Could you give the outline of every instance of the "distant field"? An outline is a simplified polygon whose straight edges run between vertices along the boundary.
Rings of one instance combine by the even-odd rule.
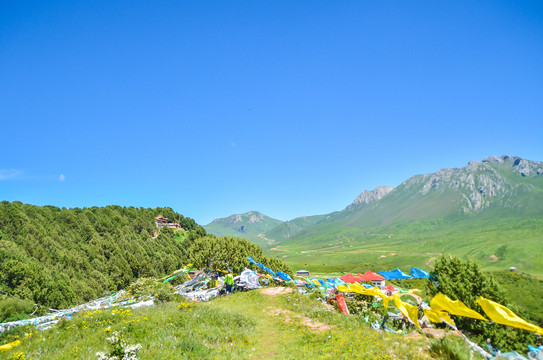
[[[543,327],[543,280],[534,278],[526,274],[516,272],[502,271],[498,271],[496,272],[492,272],[493,277],[497,280],[505,291],[510,301],[519,307],[531,317],[531,319]]]
[[[399,267],[407,271],[412,266],[429,270],[435,258],[445,255],[455,255],[465,259],[469,258],[480,264],[483,269],[495,271],[506,270],[512,266],[524,272],[543,279],[543,219],[516,220],[486,221],[478,219],[471,222],[464,222],[456,227],[455,223],[444,225],[438,222],[422,222],[399,225],[385,229],[368,229],[348,228],[332,229],[303,235],[293,241],[281,243],[265,252],[283,259],[295,269],[319,266],[342,266],[346,268],[363,263],[375,263],[387,268]]]

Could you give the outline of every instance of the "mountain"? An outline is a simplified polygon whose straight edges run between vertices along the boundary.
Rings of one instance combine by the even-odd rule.
[[[204,226],[205,230],[209,233],[219,236],[227,235],[234,236],[244,237],[259,243],[267,243],[267,239],[263,237],[263,233],[274,228],[282,223],[282,221],[267,216],[256,211],[250,211],[243,214],[236,214],[223,218],[219,218]]]
[[[279,241],[293,237],[301,233],[304,229],[328,220],[336,216],[338,212],[328,214],[299,217],[282,223],[264,234],[265,238],[269,241],[268,245],[272,246],[277,241]],[[353,211],[380,199],[394,189],[389,186],[384,186],[382,187],[378,187],[372,191],[364,191],[348,206],[346,210]]]
[[[380,186],[372,191],[365,190],[344,210],[350,211],[354,211],[363,207],[369,205],[382,198],[395,189],[390,186]]]
[[[271,246],[276,240],[274,239],[287,239],[294,236],[298,234],[306,228],[312,226],[321,222],[327,219],[331,215],[315,215],[313,216],[304,216],[300,217],[287,221],[283,222],[265,233],[265,237],[269,240]]]
[[[372,191],[364,191],[344,210],[326,215],[320,215],[319,221],[298,231],[293,237],[271,236],[278,233],[275,229],[265,234],[274,242],[275,255],[287,256],[288,261],[302,263],[327,261],[336,264],[374,262],[417,265],[431,264],[431,259],[443,253],[474,257],[490,268],[498,270],[513,265],[533,274],[543,274],[543,268],[541,244],[543,240],[543,163],[504,155],[499,157],[492,156],[479,161],[471,161],[463,168],[445,168],[431,174],[413,176],[395,188],[379,187]]]
[[[536,215],[542,213],[543,204],[537,201],[543,194],[543,163],[503,155],[499,157],[489,157],[480,162],[472,161],[464,168],[442,169],[433,174],[420,175],[414,176],[401,184],[396,189],[386,188],[378,188],[372,192],[364,192],[344,211],[336,216],[337,219],[345,219],[347,225],[381,225],[404,220],[421,220],[463,215],[473,215],[497,211],[514,215]]]

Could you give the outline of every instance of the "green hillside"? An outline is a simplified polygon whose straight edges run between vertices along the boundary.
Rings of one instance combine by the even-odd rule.
[[[267,216],[255,211],[251,211],[243,214],[237,214],[224,218],[215,219],[209,224],[204,226],[205,230],[209,233],[219,236],[227,235],[232,236],[240,236],[251,240],[256,243],[265,245],[269,242],[264,235],[265,232],[274,228],[282,223],[282,221]]]
[[[268,266],[290,273],[290,269],[282,261],[264,256],[260,247],[243,239],[227,237],[221,238],[206,234],[205,230],[191,219],[183,216],[168,208],[151,209],[115,206],[67,209],[50,206],[36,206],[13,202],[1,201],[0,206],[0,309],[5,301],[17,303],[13,314],[0,312],[0,317],[8,318],[15,315],[33,311],[33,304],[41,305],[40,311],[49,308],[64,308],[95,299],[124,288],[135,279],[145,277],[162,277],[190,263],[198,267],[213,266],[241,271],[249,263],[246,257],[250,256]],[[178,222],[183,229],[175,231],[169,228],[157,228],[154,220],[157,215],[165,216],[172,222]]]
[[[312,226],[323,223],[329,223],[335,220],[338,216],[341,217],[341,212],[334,212],[329,214],[298,217],[292,220],[284,222],[271,230],[270,230],[265,233],[265,237],[269,240],[268,247],[272,247],[283,241],[302,233],[306,229]],[[368,206],[386,195],[394,189],[388,186],[383,187],[378,187],[372,191],[364,191],[355,199],[356,200],[343,211],[348,212],[352,212]]]
[[[192,220],[181,215],[168,208],[147,209],[115,206],[67,209],[50,206],[41,207],[21,203],[2,201],[0,205],[0,291],[22,298],[30,299],[36,303],[58,308],[93,299],[125,287],[137,277],[158,276],[169,273],[183,265],[184,249],[172,230],[158,231],[154,217],[160,214],[180,223],[185,229],[187,238],[204,235],[205,231]]]
[[[291,238],[276,238],[271,254],[283,257],[294,266],[308,267],[304,264],[339,264],[382,263],[394,266],[419,266],[429,268],[433,258],[443,253],[472,258],[488,269],[501,271],[513,265],[526,273],[543,276],[542,248],[543,238],[543,163],[524,160],[513,157],[503,156],[499,158],[491,157],[459,169],[444,169],[432,174],[414,176],[377,200],[349,207],[342,211],[331,214],[324,220],[312,226],[307,227]]]
[[[326,220],[329,215],[315,215],[313,216],[306,216],[295,218],[295,219],[283,222],[277,226],[270,230],[265,233],[265,237],[269,239],[273,239],[273,241],[268,244],[273,247],[275,240],[283,240],[288,239],[300,233],[306,228],[314,225]]]

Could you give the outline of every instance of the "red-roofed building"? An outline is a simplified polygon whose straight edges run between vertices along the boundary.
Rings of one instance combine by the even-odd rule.
[[[340,277],[340,279],[346,282],[347,283],[351,283],[360,282],[363,280],[358,277],[353,276],[351,273],[348,274]]]
[[[396,292],[397,291],[392,284],[391,284],[387,285],[387,286],[382,289],[384,290],[388,290],[392,292]]]
[[[365,272],[367,273],[362,274],[358,274],[359,278],[363,281],[371,281],[373,285],[381,289],[385,286],[385,278],[382,276],[373,272],[369,271]]]
[[[178,223],[168,223],[168,219],[164,217],[161,215],[155,217],[155,223],[158,228],[165,227],[179,229],[181,229],[181,225]]]
[[[390,284],[388,285],[382,289],[382,290],[386,292],[388,296],[392,296],[393,293],[397,292],[397,291],[392,284]]]

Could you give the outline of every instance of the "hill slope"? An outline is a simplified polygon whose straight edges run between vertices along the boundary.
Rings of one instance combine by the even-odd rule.
[[[465,167],[457,169],[442,169],[433,174],[414,176],[388,192],[379,190],[381,197],[361,196],[368,201],[362,201],[360,197],[345,209],[327,216],[325,220],[304,229],[292,238],[277,238],[273,254],[285,256],[290,263],[322,263],[325,256],[328,263],[334,264],[374,262],[423,266],[433,257],[446,253],[472,257],[488,268],[499,270],[513,265],[533,274],[543,274],[543,264],[539,260],[543,254],[540,244],[543,239],[543,163],[504,155],[500,157],[489,157],[480,162],[471,162]]]
[[[316,215],[312,216],[304,216],[293,219],[282,223],[272,229],[268,231],[264,234],[266,238],[270,240],[270,245],[273,245],[276,240],[275,239],[283,240],[295,236],[306,228],[314,225],[322,221],[327,219],[330,215]]]
[[[48,206],[41,207],[14,202],[2,201],[0,205],[0,291],[55,308],[64,307],[100,297],[106,292],[116,291],[127,286],[133,280],[140,277],[165,275],[185,265],[186,255],[181,242],[171,229],[163,229],[158,236],[153,236],[158,230],[155,224],[155,216],[160,214],[180,223],[185,230],[182,234],[187,238],[205,235],[205,231],[190,218],[186,218],[168,208],[147,209],[115,206],[67,209]]]
[[[314,225],[322,223],[336,217],[340,212],[334,212],[329,214],[298,217],[292,220],[286,221],[265,233],[265,237],[269,240],[269,245],[273,246],[275,242],[280,242],[295,236],[301,233],[306,229]],[[378,187],[372,191],[364,191],[354,200],[352,204],[347,207],[347,210],[351,210],[365,206],[378,200],[393,190],[393,188],[389,186],[382,187]]]
[[[179,214],[168,208],[147,209],[115,206],[67,209],[50,206],[41,207],[14,202],[2,201],[0,205],[0,304],[6,295],[10,299],[25,307],[20,314],[27,313],[26,303],[41,305],[39,313],[50,307],[64,308],[95,299],[124,288],[135,279],[146,277],[162,277],[190,263],[199,268],[210,266],[241,272],[250,263],[245,257],[250,256],[267,266],[289,273],[289,267],[281,260],[264,256],[261,248],[245,239],[207,235],[204,229],[192,220]],[[178,222],[183,229],[176,231],[169,228],[157,228],[155,221],[157,214],[167,217],[170,222]],[[0,318],[16,315],[3,311]]]
[[[192,303],[187,307],[178,307],[178,302],[160,304],[154,307],[120,311],[113,315],[111,310],[100,310],[75,315],[71,321],[24,340],[22,345],[7,353],[7,357],[20,350],[27,358],[68,359],[96,359],[96,353],[108,350],[107,337],[118,331],[128,344],[140,344],[139,359],[309,359],[337,358],[342,359],[393,359],[400,358],[432,359],[443,358],[427,349],[434,342],[420,335],[410,336],[375,331],[359,316],[346,316],[336,311],[328,311],[321,302],[295,292],[268,291],[282,288],[269,288],[263,290],[237,293],[219,298],[207,303]],[[470,351],[463,343],[459,343],[461,353],[468,355]],[[18,334],[22,339],[24,328]]]
[[[266,243],[266,239],[258,235],[272,229],[282,223],[282,221],[267,216],[255,211],[250,211],[243,214],[236,214],[223,218],[219,218],[204,226],[207,232],[219,236],[227,235],[234,236],[239,236],[247,238],[257,243]]]

